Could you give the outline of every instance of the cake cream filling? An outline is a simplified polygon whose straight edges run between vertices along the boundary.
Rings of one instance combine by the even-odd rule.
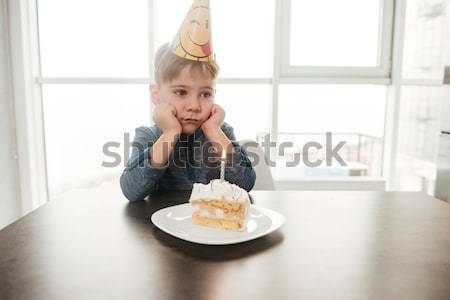
[[[213,214],[209,211],[204,209],[199,209],[198,212],[201,217],[214,218],[229,220],[234,220],[232,221],[244,219],[238,215],[231,215],[225,216],[225,214],[223,210],[219,209],[215,209]]]

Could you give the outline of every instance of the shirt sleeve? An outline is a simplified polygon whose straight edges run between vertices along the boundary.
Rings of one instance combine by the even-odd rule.
[[[165,172],[168,167],[168,161],[165,166],[157,167],[151,166],[150,163],[149,151],[159,137],[159,135],[154,128],[144,127],[140,127],[135,130],[135,136],[132,145],[132,151],[127,164],[120,178],[120,186],[125,197],[130,201],[135,201],[144,200],[145,197],[155,192],[158,188],[158,181]]]
[[[225,122],[222,126],[222,129],[224,133],[230,140],[234,147],[234,152],[230,159],[228,159],[226,165],[225,178],[228,182],[233,183],[248,191],[252,189],[255,183],[256,175],[251,163],[248,157],[248,153],[246,151],[236,140],[233,128]]]

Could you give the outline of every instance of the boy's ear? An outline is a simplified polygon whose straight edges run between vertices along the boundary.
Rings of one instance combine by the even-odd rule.
[[[159,88],[157,84],[151,84],[149,90],[150,88],[150,95],[152,103],[156,106],[157,105],[160,103]]]

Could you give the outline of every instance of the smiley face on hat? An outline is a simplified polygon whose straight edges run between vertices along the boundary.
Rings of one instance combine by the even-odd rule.
[[[187,59],[201,61],[209,61],[214,59],[213,48],[212,50],[211,27],[209,1],[207,0],[196,0],[191,7],[179,31],[172,44],[172,48],[174,53],[179,56]]]

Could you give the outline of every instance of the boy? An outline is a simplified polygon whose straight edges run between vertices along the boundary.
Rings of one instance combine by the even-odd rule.
[[[121,189],[129,201],[141,200],[159,190],[191,190],[194,182],[208,183],[212,179],[219,178],[219,165],[218,156],[225,151],[227,158],[225,180],[238,185],[249,192],[253,188],[256,176],[245,150],[237,143],[231,126],[224,122],[225,112],[220,106],[214,103],[215,81],[220,69],[213,59],[212,49],[210,39],[209,10],[204,1],[195,1],[182,26],[172,47],[166,44],[159,49],[155,58],[155,84],[150,86],[151,99],[155,106],[153,118],[155,126],[137,128],[133,144],[133,149],[129,162],[120,179]],[[187,54],[179,55],[180,49],[189,53],[189,59]],[[202,44],[195,43],[196,39],[206,41]],[[185,39],[191,43],[190,48],[186,44]]]

